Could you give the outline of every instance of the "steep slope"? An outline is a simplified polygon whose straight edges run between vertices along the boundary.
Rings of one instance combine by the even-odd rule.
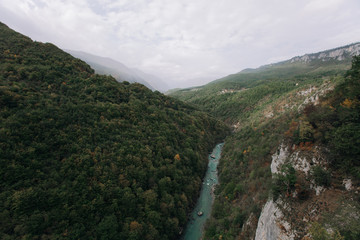
[[[336,86],[345,82],[344,74],[351,66],[351,56],[358,54],[359,43],[316,54],[310,54],[302,61],[301,57],[280,63],[269,65],[256,69],[248,69],[242,72],[223,78],[201,87],[179,90],[171,95],[195,105],[232,125],[235,132],[226,139],[222,157],[219,166],[219,176],[220,186],[215,190],[216,198],[212,214],[212,219],[208,222],[205,239],[254,239],[260,216],[263,209],[277,211],[274,204],[265,204],[270,196],[274,195],[274,188],[279,182],[273,184],[271,166],[273,156],[281,153],[281,145],[288,134],[295,132],[301,135],[293,144],[286,142],[290,151],[289,156],[297,149],[311,149],[307,155],[309,159],[318,159],[315,144],[310,142],[306,143],[306,130],[311,128],[312,124],[304,123],[300,116],[310,109],[306,106],[311,103],[315,105],[323,104],[322,97],[332,92]],[[297,220],[287,222],[291,225],[282,224],[285,230],[289,226],[298,228],[300,236],[309,229],[307,223]],[[293,210],[302,210],[297,207],[302,200],[296,199]],[[322,143],[328,149],[340,149],[328,143]],[[264,222],[273,219],[271,213],[262,218]],[[333,152],[329,155],[320,155],[326,159],[337,154]],[[345,173],[357,177],[348,168]],[[313,198],[309,198],[309,202],[304,202],[304,206],[308,206]],[[274,236],[263,232],[259,236]],[[298,222],[303,227],[295,226],[294,222]],[[358,226],[356,222],[350,233]],[[278,222],[263,227],[275,226]],[[340,176],[335,182],[344,180]],[[320,220],[312,217],[309,221]],[[348,142],[341,145],[346,148]],[[349,193],[355,199],[359,197]],[[304,212],[312,208],[303,208]],[[352,141],[357,138],[352,135]],[[332,177],[341,174],[337,172]],[[302,182],[296,182],[300,187]],[[338,229],[344,234],[344,229]],[[312,189],[311,194],[316,195]],[[350,130],[345,132],[350,135]],[[351,163],[350,168],[354,169]]]
[[[86,62],[94,69],[96,73],[101,74],[110,75],[119,81],[128,81],[132,83],[136,82],[144,85],[153,90],[164,91],[168,89],[167,85],[162,81],[158,78],[152,75],[143,72],[135,68],[129,68],[123,64],[110,58],[106,58],[102,57],[79,51],[65,50],[65,51],[78,58]]]
[[[0,239],[175,239],[187,220],[187,214],[195,202],[207,164],[207,152],[226,134],[226,127],[203,113],[179,101],[150,90],[139,84],[119,83],[114,78],[98,75],[86,64],[48,43],[35,42],[0,23],[0,190]]]

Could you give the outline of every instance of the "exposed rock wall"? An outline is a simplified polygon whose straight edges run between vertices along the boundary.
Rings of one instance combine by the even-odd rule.
[[[273,201],[272,199],[269,199],[262,210],[258,223],[256,233],[255,240],[290,240],[294,239],[294,235],[291,231],[289,223],[283,220],[283,214],[281,211]]]
[[[303,90],[299,92],[298,93],[299,96],[304,96],[306,97],[302,103],[298,106],[298,111],[301,112],[305,107],[307,105],[310,103],[311,103],[318,106],[320,98],[321,97],[325,95],[334,89],[334,85],[330,82],[325,81],[320,87],[311,86],[307,89]]]
[[[295,234],[291,233],[290,224],[283,219],[283,214],[281,210],[277,206],[277,204],[282,204],[280,200],[276,203],[271,199],[269,199],[263,208],[258,222],[255,238],[255,240],[290,240],[294,239],[294,235]],[[270,166],[272,174],[276,174],[279,173],[281,167],[286,161],[290,157],[290,152],[288,148],[285,144],[281,144],[278,149],[278,150],[272,157],[272,161]]]
[[[360,187],[355,187],[353,181],[344,175],[345,178],[327,187],[316,185],[311,169],[315,166],[320,166],[324,169],[327,169],[328,163],[324,153],[328,150],[319,146],[307,147],[303,148],[295,145],[291,146],[283,142],[272,156],[272,161],[270,166],[272,174],[282,174],[281,167],[285,164],[289,164],[295,169],[300,180],[292,193],[281,197],[275,202],[271,199],[268,200],[263,208],[259,219],[257,225],[255,240],[287,240],[300,239],[308,235],[310,223],[316,222],[327,214],[333,214],[334,218],[327,218],[327,228],[330,232],[336,229],[340,226],[344,229],[352,224],[360,224],[360,211],[356,202],[353,193],[358,194]],[[354,215],[349,219],[349,212]],[[338,186],[339,182],[341,187]]]
[[[269,199],[263,208],[258,223],[256,233],[255,240],[290,240],[295,239],[296,234],[297,234],[295,229],[291,229],[291,224],[287,222],[281,209],[287,209],[288,207],[279,199],[275,202],[271,199]],[[280,174],[282,165],[287,164],[291,164],[295,170],[303,172],[304,174],[308,176],[312,165],[316,165],[326,161],[321,158],[320,148],[314,148],[312,152],[307,156],[304,155],[301,150],[295,150],[283,143],[278,148],[277,152],[272,155],[272,161],[270,166],[272,174]],[[316,191],[316,195],[319,195],[324,189],[321,187],[317,186],[313,182],[312,188]]]

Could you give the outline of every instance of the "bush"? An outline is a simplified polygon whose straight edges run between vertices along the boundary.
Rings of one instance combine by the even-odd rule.
[[[299,132],[300,138],[305,142],[314,140],[313,139],[314,129],[310,123],[306,121],[302,121],[301,123],[300,121],[300,127]]]
[[[340,155],[337,162],[340,166],[345,164],[339,159],[343,159],[350,162],[345,165],[353,165],[360,166],[360,147],[359,149],[360,141],[360,124],[356,123],[352,123],[348,124],[344,124],[340,127],[335,130],[332,135],[332,144],[336,152]]]
[[[239,212],[236,216],[234,220],[234,224],[240,226],[238,227],[242,227],[242,225],[243,225],[245,221],[247,216],[246,215],[244,212]]]
[[[316,166],[312,168],[311,173],[314,179],[316,184],[321,186],[328,187],[330,186],[331,182],[331,175],[329,171],[327,171],[320,166]]]
[[[340,235],[339,231],[334,231],[333,233],[329,234],[326,229],[316,222],[314,222],[310,228],[309,231],[311,234],[313,240],[344,240],[344,237]]]

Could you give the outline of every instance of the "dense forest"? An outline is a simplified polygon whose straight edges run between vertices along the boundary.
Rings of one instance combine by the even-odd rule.
[[[195,202],[207,164],[207,152],[228,133],[228,129],[225,125],[192,107],[177,100],[152,91],[139,84],[119,83],[112,77],[98,75],[86,64],[49,43],[35,42],[0,23],[0,232],[0,239],[175,239],[187,221],[187,215]]]

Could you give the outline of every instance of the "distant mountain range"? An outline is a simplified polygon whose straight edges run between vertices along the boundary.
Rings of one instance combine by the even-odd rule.
[[[267,64],[255,69],[251,68],[244,69],[239,73],[249,73],[263,70],[274,66],[285,65],[296,63],[322,64],[321,63],[325,64],[328,62],[346,62],[346,61],[350,63],[353,56],[360,55],[360,42],[356,42],[358,43],[353,43],[345,46],[339,47],[332,49],[310,54],[306,54],[302,56],[297,56],[287,60],[276,63]]]
[[[95,55],[80,51],[68,50],[63,50],[69,53],[75,57],[80,59],[86,62],[94,69],[96,73],[100,74],[111,75],[120,82],[124,81],[141,83],[142,84],[153,90],[157,90],[162,92],[167,91],[168,87],[165,82],[153,75],[145,73],[138,69],[134,68],[130,68],[122,63],[112,59]]]
[[[356,43],[333,49],[320,52],[311,54],[306,54],[302,56],[298,56],[293,58],[289,60],[291,63],[298,62],[308,62],[316,60],[320,60],[324,62],[333,60],[342,61],[347,59],[351,59],[353,56],[360,55],[360,42],[359,42],[357,43]]]
[[[360,42],[352,44],[316,53],[306,54],[302,56],[297,56],[287,60],[262,66],[258,68],[254,69],[249,68],[213,81],[205,85],[190,88],[170,90],[166,93],[183,101],[201,106],[202,109],[223,120],[233,124],[238,122],[240,117],[244,117],[244,114],[239,110],[237,105],[240,100],[231,98],[224,100],[223,94],[227,93],[235,95],[243,99],[244,90],[253,89],[254,91],[259,87],[263,87],[267,84],[278,83],[273,86],[276,90],[281,84],[290,84],[285,92],[291,89],[296,88],[296,84],[300,85],[306,82],[313,84],[321,78],[335,76],[339,74],[344,74],[351,66],[352,57],[360,54]],[[259,97],[259,93],[254,92],[254,96]]]

